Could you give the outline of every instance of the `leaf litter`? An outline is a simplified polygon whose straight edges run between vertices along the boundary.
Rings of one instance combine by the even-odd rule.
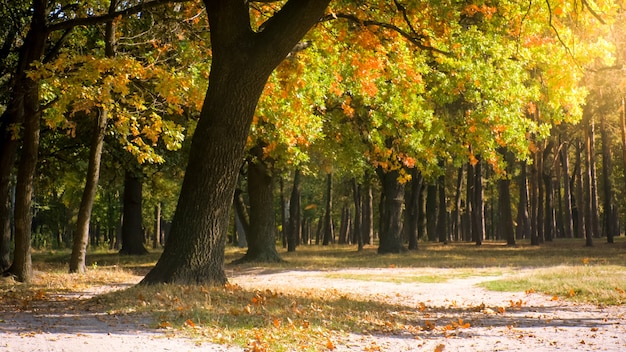
[[[251,269],[234,273],[229,285],[223,288],[163,285],[152,287],[133,287],[123,290],[139,280],[110,285],[61,291],[53,287],[23,290],[3,284],[0,299],[0,350],[31,351],[37,343],[46,347],[40,350],[56,351],[67,350],[68,345],[80,346],[81,342],[98,347],[98,334],[107,336],[107,341],[121,344],[120,352],[133,345],[140,350],[161,351],[170,343],[189,351],[445,351],[465,350],[484,351],[530,349],[534,351],[550,351],[557,347],[567,350],[591,350],[620,351],[626,348],[623,307],[599,307],[572,303],[564,299],[553,300],[528,288],[526,292],[508,293],[486,291],[475,284],[494,277],[471,277],[439,283],[396,283],[330,278],[317,271],[282,271],[260,274]],[[342,269],[344,273],[356,272],[360,275],[393,275],[396,270],[410,276],[410,269],[391,268],[381,269]],[[143,338],[129,342],[130,334]],[[91,352],[101,351],[94,347]]]

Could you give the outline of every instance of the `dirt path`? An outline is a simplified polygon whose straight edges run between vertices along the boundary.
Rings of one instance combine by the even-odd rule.
[[[417,339],[414,334],[343,334],[337,344],[336,351],[434,351],[438,348],[445,351],[626,351],[626,307],[600,307],[576,304],[538,294],[490,292],[478,287],[477,283],[499,278],[482,276],[451,280],[444,283],[394,283],[336,278],[341,275],[370,275],[375,277],[399,275],[423,274],[425,269],[364,269],[327,272],[317,271],[269,271],[250,269],[230,273],[231,281],[247,289],[298,290],[335,290],[340,293],[404,306],[408,310],[420,310],[419,325],[431,324],[437,328],[419,333]],[[17,312],[0,309],[0,351],[87,351],[91,352],[110,351],[241,351],[240,348],[206,344],[199,346],[184,338],[169,338],[150,328],[148,319],[129,322],[108,314],[71,309],[65,305],[55,309],[42,311],[35,307]],[[470,325],[449,331],[439,328],[460,320]],[[444,269],[436,269],[430,274],[445,273]]]

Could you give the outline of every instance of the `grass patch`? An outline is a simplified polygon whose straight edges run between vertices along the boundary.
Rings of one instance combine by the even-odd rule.
[[[530,292],[540,292],[553,296],[553,299],[567,299],[579,302],[601,305],[621,305],[626,303],[626,272],[622,266],[610,265],[565,265],[556,267],[528,270],[521,274],[509,278],[486,282],[480,284],[485,288],[496,291],[513,292],[525,291]]]

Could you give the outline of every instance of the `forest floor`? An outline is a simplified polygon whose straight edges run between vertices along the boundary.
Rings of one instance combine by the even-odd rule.
[[[451,275],[450,279],[439,282],[383,281],[378,279],[428,274],[446,276],[455,269],[393,268],[306,270],[247,267],[228,270],[231,283],[245,290],[271,290],[275,292],[324,292],[356,301],[384,303],[387,310],[383,316],[389,321],[375,322],[381,328],[360,332],[339,330],[329,344],[317,346],[316,350],[353,351],[626,351],[626,307],[582,304],[533,292],[493,292],[480,287],[481,283],[520,273],[507,271],[494,275]],[[61,296],[22,300],[0,297],[0,351],[22,352],[33,351],[87,351],[91,352],[126,351],[243,351],[244,348],[211,343],[155,328],[154,318],[148,315],[117,315],[103,312],[81,303],[99,295],[131,286],[142,278],[137,276],[125,284],[95,286],[78,291],[68,291]],[[297,346],[284,345],[284,351],[299,350]]]

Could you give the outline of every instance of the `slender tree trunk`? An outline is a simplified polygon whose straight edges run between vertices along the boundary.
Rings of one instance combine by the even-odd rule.
[[[582,154],[584,151],[583,143],[579,140],[577,140],[574,173],[576,176],[575,184],[576,192],[576,203],[575,201],[576,209],[575,213],[576,215],[576,238],[585,238],[587,225],[586,220],[586,211],[584,185],[585,184],[582,165]]]
[[[281,240],[283,248],[287,248],[287,244],[288,228],[289,228],[287,211],[286,207],[287,203],[285,192],[284,179],[285,178],[281,177],[279,182],[280,190],[280,208],[281,214],[280,218],[281,222]]]
[[[287,248],[287,240],[289,229],[289,217],[287,213],[287,202],[285,198],[285,181],[282,176],[280,179],[280,222],[282,230],[280,231],[281,235],[281,240],[283,244],[283,248]]]
[[[426,207],[427,235],[430,242],[434,242],[438,240],[437,231],[437,184],[436,183],[432,184],[427,184]]]
[[[353,177],[352,182],[353,199],[355,208],[354,223],[354,234],[353,238],[357,245],[357,250],[362,251],[364,247],[364,235],[362,231],[362,224],[363,220],[362,207],[361,186]]]
[[[371,175],[366,174],[364,179],[363,188],[363,202],[362,229],[363,243],[369,245],[373,244],[374,230],[373,200],[373,197],[371,181]]]
[[[542,209],[539,205],[541,197],[539,193],[539,165],[540,153],[535,151],[533,165],[531,166],[530,189],[530,196],[529,200],[530,206],[530,218],[531,230],[530,235],[531,245],[540,245],[539,236],[539,228],[542,224],[539,220],[539,215]]]
[[[235,261],[235,263],[255,262],[278,262],[282,261],[276,249],[275,224],[275,216],[273,202],[273,179],[267,167],[259,157],[262,156],[262,148],[256,151],[251,152],[257,156],[256,160],[248,163],[248,195],[250,204],[249,219],[248,249],[245,255],[241,258]]]
[[[591,196],[590,194],[591,208],[591,223],[594,237],[600,237],[601,233],[598,199],[597,175],[596,168],[596,159],[595,136],[595,122],[593,117],[590,118],[590,132],[589,141],[590,145],[589,147],[591,152],[589,156],[590,178]]]
[[[78,214],[77,227],[74,236],[72,253],[70,258],[69,269],[69,273],[84,273],[86,270],[86,257],[91,214],[97,191],[100,171],[100,164],[104,142],[104,138],[108,121],[108,111],[102,109],[99,115],[96,119],[91,143],[86,182],[84,189]]]
[[[154,228],[153,245],[153,249],[155,249],[159,248],[162,244],[160,241],[161,235],[160,237],[161,231],[161,202],[157,202],[157,205],[155,205],[154,214]]]
[[[384,195],[381,200],[382,204],[380,233],[379,236],[380,241],[378,251],[379,254],[393,253],[399,253],[406,250],[403,245],[402,226],[402,211],[404,200],[404,185],[398,182],[399,171],[384,172],[380,167],[377,171],[381,181],[382,191]]]
[[[300,170],[296,168],[295,172],[290,202],[289,212],[290,214],[288,223],[289,225],[289,231],[287,232],[288,238],[288,251],[291,252],[295,251],[301,236],[301,202],[300,179]]]
[[[604,222],[603,226],[607,239],[607,243],[614,243],[614,237],[619,235],[619,230],[617,222],[618,215],[616,209],[613,198],[614,198],[613,183],[611,175],[612,171],[611,141],[605,116],[603,115],[601,119],[602,156],[602,160],[604,192]]]
[[[519,199],[517,217],[516,235],[517,239],[524,239],[530,237],[530,222],[528,208],[528,189],[527,170],[527,166],[525,162],[521,162],[521,167],[520,174],[518,179]]]
[[[327,174],[326,193],[325,199],[326,201],[326,206],[324,218],[324,229],[323,236],[322,245],[328,245],[334,242],[335,235],[334,234],[334,230],[332,218],[332,191],[333,187],[332,178],[332,173]]]
[[[418,191],[418,205],[417,209],[418,217],[417,231],[418,235],[418,239],[424,240],[427,236],[427,231],[426,208],[426,186],[422,177],[421,185]]]
[[[569,238],[573,238],[573,231],[574,227],[573,225],[572,202],[572,193],[570,185],[569,170],[569,154],[568,147],[569,145],[566,141],[562,146],[560,153],[563,181],[563,199],[564,207],[563,211],[564,219],[564,237]]]
[[[445,173],[438,178],[438,195],[439,199],[438,204],[438,215],[436,231],[437,231],[439,242],[447,244],[449,240],[448,223],[448,216],[446,203],[445,178]],[[442,167],[446,167],[443,164]]]
[[[237,247],[244,248],[248,246],[248,239],[250,232],[250,228],[249,217],[245,203],[243,197],[241,189],[236,189],[233,202],[234,206],[235,220],[235,225],[237,229],[238,234],[237,239]]]
[[[465,231],[464,239],[469,242],[470,241],[475,241],[475,240],[472,222],[473,220],[473,209],[475,201],[474,202],[475,191],[474,193],[475,184],[474,179],[475,175],[475,171],[473,166],[468,162],[468,167],[466,183],[467,184],[466,191],[466,202],[464,218],[465,219],[465,223],[464,227]]]
[[[478,246],[481,245],[485,237],[485,220],[484,203],[482,177],[482,166],[480,161],[472,166],[473,170],[472,182],[473,181],[471,216],[472,236],[473,240]]]
[[[87,248],[87,240],[93,206],[96,196],[100,172],[100,166],[105,135],[109,117],[107,109],[101,108],[97,117],[92,137],[85,188],[84,188],[78,215],[76,232],[74,234],[73,247],[69,265],[69,273],[83,273],[87,270],[85,265]],[[110,58],[115,57],[116,35],[116,24],[112,21],[106,22],[105,35],[105,57]],[[111,1],[109,7],[109,13],[114,13],[117,5],[117,1]]]
[[[452,222],[453,220],[452,229],[452,235],[454,241],[458,241],[462,239],[462,230],[461,226],[462,214],[462,190],[464,171],[464,167],[462,166],[457,169],[457,177],[455,193],[455,208],[452,215]]]
[[[594,217],[592,202],[593,193],[592,188],[593,177],[592,168],[593,158],[592,154],[594,153],[593,146],[592,122],[590,118],[585,129],[585,146],[586,150],[585,155],[585,171],[583,176],[584,182],[584,196],[585,218],[585,232],[586,246],[592,246],[595,228],[593,224],[593,215]]]
[[[351,221],[351,214],[350,209],[348,205],[344,205],[342,209],[342,215],[340,227],[340,231],[338,244],[349,244],[350,235]]]

